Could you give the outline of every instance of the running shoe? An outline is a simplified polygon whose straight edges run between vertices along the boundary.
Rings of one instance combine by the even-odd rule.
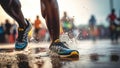
[[[23,50],[27,47],[28,43],[28,34],[32,27],[30,23],[26,20],[26,21],[28,24],[28,26],[24,29],[25,28],[20,28],[19,26],[18,31],[18,38],[16,39],[15,46],[15,50]]]
[[[68,48],[66,43],[64,42],[60,42],[60,40],[58,38],[56,41],[55,39],[55,43],[54,41],[49,48],[51,53],[53,53],[57,54],[60,58],[74,58],[79,57],[79,52],[77,50],[73,50]]]

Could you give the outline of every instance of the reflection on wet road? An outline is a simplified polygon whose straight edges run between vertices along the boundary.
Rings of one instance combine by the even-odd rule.
[[[21,61],[11,64],[7,64],[5,65],[0,62],[0,68],[5,68],[3,67],[12,68],[31,68],[29,67],[36,68],[120,68],[120,44],[111,44],[109,40],[99,40],[101,41],[97,41],[94,43],[91,41],[78,41],[77,43],[73,43],[71,44],[70,42],[70,48],[75,49],[77,49],[78,50],[80,54],[79,59],[73,60],[74,59],[64,60],[58,57],[51,57],[46,54],[46,52],[48,49],[48,47],[33,48],[35,49],[31,50],[38,55],[36,55],[34,54],[35,57],[30,60],[29,61],[30,57],[31,56],[25,56],[24,54],[24,58],[22,57],[21,59],[25,59],[27,61]],[[18,57],[17,61],[18,60],[20,56],[16,56]],[[31,45],[33,45],[32,43]],[[20,67],[21,66],[23,67]]]

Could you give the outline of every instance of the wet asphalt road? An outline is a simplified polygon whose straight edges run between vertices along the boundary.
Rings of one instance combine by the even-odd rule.
[[[36,63],[30,62],[29,61],[31,60],[26,61],[29,62],[32,67],[33,68],[120,68],[120,44],[111,44],[110,40],[99,40],[95,42],[91,41],[92,40],[88,40],[86,41],[78,41],[68,42],[71,49],[75,49],[79,51],[80,55],[79,54],[79,59],[77,60],[61,60],[60,58],[54,57],[50,57],[45,54],[48,48],[49,43],[36,43],[38,44],[34,43],[30,43],[31,47],[33,46],[33,47],[35,46],[40,48],[33,48],[35,54],[35,52],[40,55],[38,56],[42,55],[41,56],[39,60],[41,61]],[[14,68],[18,68],[18,66],[15,67],[16,64],[15,63],[10,67]],[[1,64],[0,68],[3,68],[3,64],[1,62],[0,66]],[[22,68],[26,67],[22,65],[24,67]],[[4,48],[3,46],[2,48]],[[33,61],[35,61],[34,59]],[[8,68],[10,68],[9,66]],[[39,47],[40,46],[42,47]]]

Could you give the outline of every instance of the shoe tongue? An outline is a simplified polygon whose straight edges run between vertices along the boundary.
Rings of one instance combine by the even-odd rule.
[[[54,41],[55,43],[60,42],[60,41],[61,40],[57,39]]]

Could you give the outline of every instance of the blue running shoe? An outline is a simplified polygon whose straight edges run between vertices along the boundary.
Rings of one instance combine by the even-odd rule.
[[[32,27],[30,23],[26,20],[28,24],[28,25],[25,29],[23,28],[18,28],[18,38],[16,39],[15,46],[15,50],[23,50],[27,47],[28,43],[28,34]]]
[[[50,48],[49,46],[50,52],[51,50],[53,54],[54,53],[59,54],[57,55],[61,58],[76,58],[77,57],[78,59],[79,55],[79,52],[76,50],[72,50],[68,48],[65,42],[60,42],[60,40],[58,39],[56,40],[55,41],[55,42],[51,44]]]

